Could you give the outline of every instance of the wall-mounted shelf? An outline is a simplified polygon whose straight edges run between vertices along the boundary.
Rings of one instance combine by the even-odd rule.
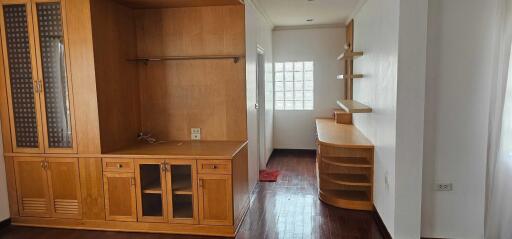
[[[337,80],[341,80],[350,79],[362,78],[364,77],[363,74],[356,74],[350,75],[346,75],[340,74],[342,75],[337,75]]]
[[[338,100],[337,103],[342,109],[349,113],[370,113],[372,112],[372,108],[368,106],[353,100]]]
[[[170,61],[191,60],[206,60],[227,59],[232,59],[234,63],[238,63],[243,56],[237,55],[205,55],[201,56],[165,56],[143,57],[139,57],[132,59],[128,59],[128,61],[142,62],[146,64],[149,62],[154,61]]]
[[[337,60],[348,60],[353,59],[355,58],[363,55],[363,52],[358,52],[347,51],[343,52],[340,56],[338,56]]]

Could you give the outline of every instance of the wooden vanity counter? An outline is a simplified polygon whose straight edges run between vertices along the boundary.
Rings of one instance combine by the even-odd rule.
[[[167,142],[152,144],[140,143],[115,151],[106,153],[103,157],[113,157],[142,158],[169,158],[192,159],[222,159],[231,160],[247,143],[247,141],[171,141]]]

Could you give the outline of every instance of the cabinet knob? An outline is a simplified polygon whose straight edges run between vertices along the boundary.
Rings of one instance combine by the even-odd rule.
[[[122,164],[117,164],[117,168],[121,169],[123,166]]]

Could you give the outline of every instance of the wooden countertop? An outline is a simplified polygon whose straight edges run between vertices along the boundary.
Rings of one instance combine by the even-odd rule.
[[[318,138],[318,142],[321,144],[338,147],[357,148],[373,148],[374,146],[354,125],[340,124],[335,123],[334,119],[316,119],[316,125]]]
[[[142,158],[183,158],[206,159],[232,159],[241,148],[248,143],[244,141],[170,141],[165,143],[153,144],[138,143],[132,146],[104,154],[108,157],[119,157]]]

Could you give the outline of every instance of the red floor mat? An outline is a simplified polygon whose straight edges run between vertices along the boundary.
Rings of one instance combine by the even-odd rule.
[[[279,176],[280,172],[279,170],[260,170],[259,177],[259,181],[262,182],[276,182]]]

